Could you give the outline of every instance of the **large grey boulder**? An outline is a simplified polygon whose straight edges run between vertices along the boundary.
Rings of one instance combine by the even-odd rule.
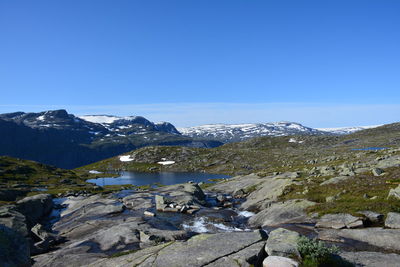
[[[385,221],[385,227],[389,228],[400,229],[400,213],[393,212],[389,212]]]
[[[193,205],[205,205],[206,203],[205,199],[205,195],[201,188],[200,188],[198,184],[194,183],[187,183],[185,184],[181,184],[163,187],[157,190],[164,196],[164,204],[169,203],[173,203],[181,206],[188,205],[186,206]],[[156,205],[158,200],[156,195]]]
[[[276,256],[270,256],[266,258],[265,259],[263,262],[263,267],[297,267],[299,266],[298,262],[294,261],[295,260],[286,257]]]
[[[289,185],[293,184],[293,178],[290,178],[292,173],[285,173],[277,176],[267,177],[264,178],[262,183],[258,184],[255,191],[251,192],[247,197],[244,203],[242,203],[241,208],[247,210],[262,210],[268,207],[272,203],[277,201],[279,196],[283,194],[285,188]]]
[[[53,207],[53,203],[52,198],[50,194],[40,194],[33,196],[24,198],[17,202],[17,210],[25,216],[29,227],[32,227],[42,219],[42,218],[50,213]]]
[[[286,223],[305,222],[311,222],[311,219],[306,215],[305,209],[311,206],[315,205],[315,203],[307,200],[290,200],[283,202],[273,203],[270,207],[266,208],[249,219],[249,224],[252,226],[270,226],[282,224]]]
[[[390,189],[388,196],[388,198],[392,198],[392,197],[396,199],[400,200],[400,185],[395,188],[393,189]]]
[[[337,214],[327,214],[323,216],[317,221],[316,226],[318,228],[331,228],[335,229],[350,228],[356,228],[363,227],[363,222],[361,218],[353,216],[349,214],[341,213]]]
[[[24,267],[31,266],[30,251],[30,246],[26,238],[25,238],[20,234],[12,229],[4,225],[0,224],[0,265],[3,267]]]
[[[300,236],[297,232],[291,231],[283,228],[279,228],[269,233],[269,236],[265,247],[266,253],[270,256],[295,257],[300,259],[301,257],[297,247],[298,241]]]

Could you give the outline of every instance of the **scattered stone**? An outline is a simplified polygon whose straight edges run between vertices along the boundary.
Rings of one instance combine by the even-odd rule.
[[[304,210],[309,207],[315,205],[315,203],[307,200],[289,200],[289,201],[274,203],[274,204],[253,216],[249,220],[249,224],[252,226],[270,226],[277,225],[285,223],[306,222],[310,222],[314,221],[309,218]]]
[[[385,221],[385,227],[390,228],[396,229],[400,229],[400,213],[393,212],[389,212]]]
[[[283,228],[279,228],[270,232],[270,233],[266,243],[265,249],[268,255],[271,256],[294,257],[301,259],[301,257],[297,247],[298,240],[300,236],[297,232],[291,231]]]
[[[335,229],[350,228],[356,228],[363,227],[363,222],[360,218],[353,216],[349,214],[341,213],[337,214],[327,214],[323,216],[317,221],[316,226],[316,227],[321,228],[331,228]]]
[[[334,196],[330,196],[326,197],[326,202],[333,202],[338,199],[338,196],[336,195]]]
[[[155,213],[148,211],[144,211],[144,215],[147,216],[153,217],[156,216]]]
[[[383,174],[384,172],[385,171],[379,168],[374,168],[373,167],[372,172],[374,176],[379,176]]]
[[[299,266],[298,262],[297,262],[292,259],[286,257],[276,256],[268,256],[263,262],[263,267],[297,267]]]

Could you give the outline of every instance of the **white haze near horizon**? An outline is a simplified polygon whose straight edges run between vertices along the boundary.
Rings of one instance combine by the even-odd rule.
[[[297,122],[309,127],[318,128],[326,128],[359,126],[378,125],[395,122],[398,122],[400,118],[400,105],[396,104],[366,104],[362,105],[338,104],[316,104],[294,103],[259,103],[255,104],[251,103],[164,103],[160,104],[106,105],[0,105],[0,113],[20,111],[29,112],[36,112],[54,109],[65,109],[69,112],[78,116],[85,115],[99,115],[134,116],[142,116],[154,122],[165,121],[171,122],[177,127],[187,127],[208,124],[215,124],[220,123],[229,124],[252,123],[261,123],[283,121]]]

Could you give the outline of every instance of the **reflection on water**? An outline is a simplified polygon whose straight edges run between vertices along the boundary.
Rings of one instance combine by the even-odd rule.
[[[92,179],[86,181],[100,186],[111,185],[119,185],[130,184],[138,186],[144,185],[155,184],[169,185],[183,183],[190,181],[197,182],[209,182],[208,179],[216,179],[229,178],[230,176],[218,174],[196,173],[168,172],[154,173],[132,172],[122,172],[119,177],[111,177]]]

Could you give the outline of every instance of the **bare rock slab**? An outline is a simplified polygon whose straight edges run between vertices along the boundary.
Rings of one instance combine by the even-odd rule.
[[[316,226],[318,228],[330,228],[334,229],[351,228],[358,228],[363,227],[363,222],[361,218],[353,216],[349,214],[341,213],[337,214],[327,214],[323,216],[317,221]]]

